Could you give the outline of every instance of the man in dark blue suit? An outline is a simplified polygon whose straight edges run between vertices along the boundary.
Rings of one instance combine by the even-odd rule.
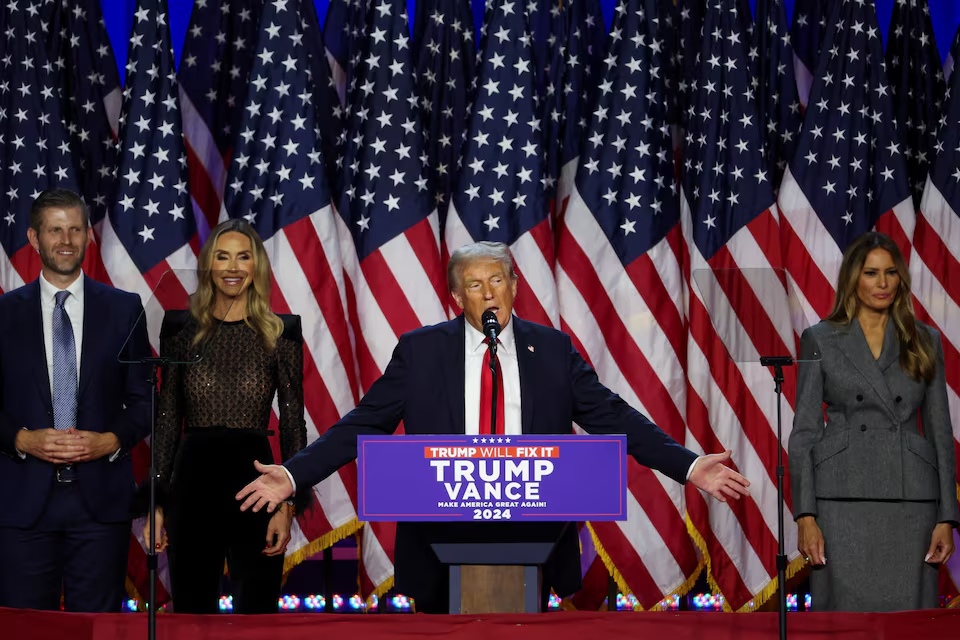
[[[570,433],[573,421],[592,434],[627,434],[628,451],[639,463],[658,470],[679,483],[690,482],[721,500],[748,495],[747,480],[724,465],[731,452],[697,457],[600,383],[596,374],[573,347],[568,334],[511,316],[518,283],[508,248],[504,244],[483,242],[457,249],[450,258],[448,277],[451,294],[464,313],[456,319],[403,334],[383,375],[371,387],[358,406],[312,444],[282,466],[256,464],[262,475],[238,494],[243,509],[273,508],[300,488],[307,489],[357,457],[357,435],[393,433],[402,419],[407,434],[491,433],[489,353],[482,330],[483,312],[494,311],[501,327],[497,356],[501,378],[496,430],[507,435],[526,433],[545,434]],[[395,550],[396,588],[415,598],[418,611],[443,612],[447,610],[447,575],[429,546],[431,541],[478,538],[501,533],[497,525],[398,523]],[[551,562],[544,569],[544,584],[564,597],[581,587],[576,530],[569,528]],[[520,524],[507,524],[518,533]]]
[[[129,451],[149,433],[151,398],[149,371],[140,365],[120,364],[124,356],[150,352],[139,298],[84,277],[81,266],[89,239],[89,213],[80,196],[70,191],[53,189],[41,193],[32,204],[28,239],[41,258],[42,270],[39,279],[0,297],[0,486],[5,488],[4,506],[0,510],[0,606],[52,610],[60,609],[60,596],[67,611],[119,612],[124,595],[134,481]]]

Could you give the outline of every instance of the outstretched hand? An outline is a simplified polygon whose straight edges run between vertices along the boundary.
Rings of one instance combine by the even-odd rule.
[[[729,499],[738,499],[742,496],[749,496],[748,488],[750,483],[746,478],[729,468],[724,463],[731,459],[732,451],[728,450],[721,454],[710,454],[702,456],[696,463],[688,481],[695,486],[708,493],[721,502],[725,502]]]
[[[243,501],[240,507],[242,512],[252,508],[253,512],[258,512],[266,506],[268,512],[273,513],[279,504],[293,495],[294,489],[286,473],[281,465],[263,465],[255,460],[254,467],[262,475],[247,485],[236,495],[236,499]]]

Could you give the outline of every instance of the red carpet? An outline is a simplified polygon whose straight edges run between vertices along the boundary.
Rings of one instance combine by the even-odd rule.
[[[732,614],[689,612],[673,613],[659,612],[631,613],[556,612],[552,614],[471,616],[293,614],[247,617],[237,615],[205,616],[159,614],[157,640],[315,640],[319,638],[348,638],[352,640],[455,637],[470,640],[582,640],[586,638],[644,637],[677,640],[769,640],[777,638],[777,617],[775,613]],[[795,613],[788,616],[789,639],[893,640],[897,639],[960,638],[960,609],[880,614]],[[0,609],[0,637],[12,640],[146,640],[146,614],[72,614]]]

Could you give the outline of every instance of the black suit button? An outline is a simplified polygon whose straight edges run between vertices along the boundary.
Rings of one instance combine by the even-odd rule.
[[[862,394],[858,394],[856,397],[856,398],[858,402],[862,402],[863,400],[863,396]]]
[[[902,401],[902,397],[901,396],[897,396],[895,399],[896,404],[897,403],[900,403]]]
[[[860,429],[864,433],[867,429],[866,425],[862,425],[861,424]]]

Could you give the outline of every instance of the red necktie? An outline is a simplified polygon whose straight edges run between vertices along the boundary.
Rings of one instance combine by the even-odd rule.
[[[492,398],[493,394],[492,375],[490,368],[490,351],[488,347],[483,360],[481,375],[480,400],[480,410],[479,435],[490,435]],[[499,359],[495,355],[494,359],[497,375],[497,395],[496,436],[505,434],[504,425],[504,400],[503,379]]]

